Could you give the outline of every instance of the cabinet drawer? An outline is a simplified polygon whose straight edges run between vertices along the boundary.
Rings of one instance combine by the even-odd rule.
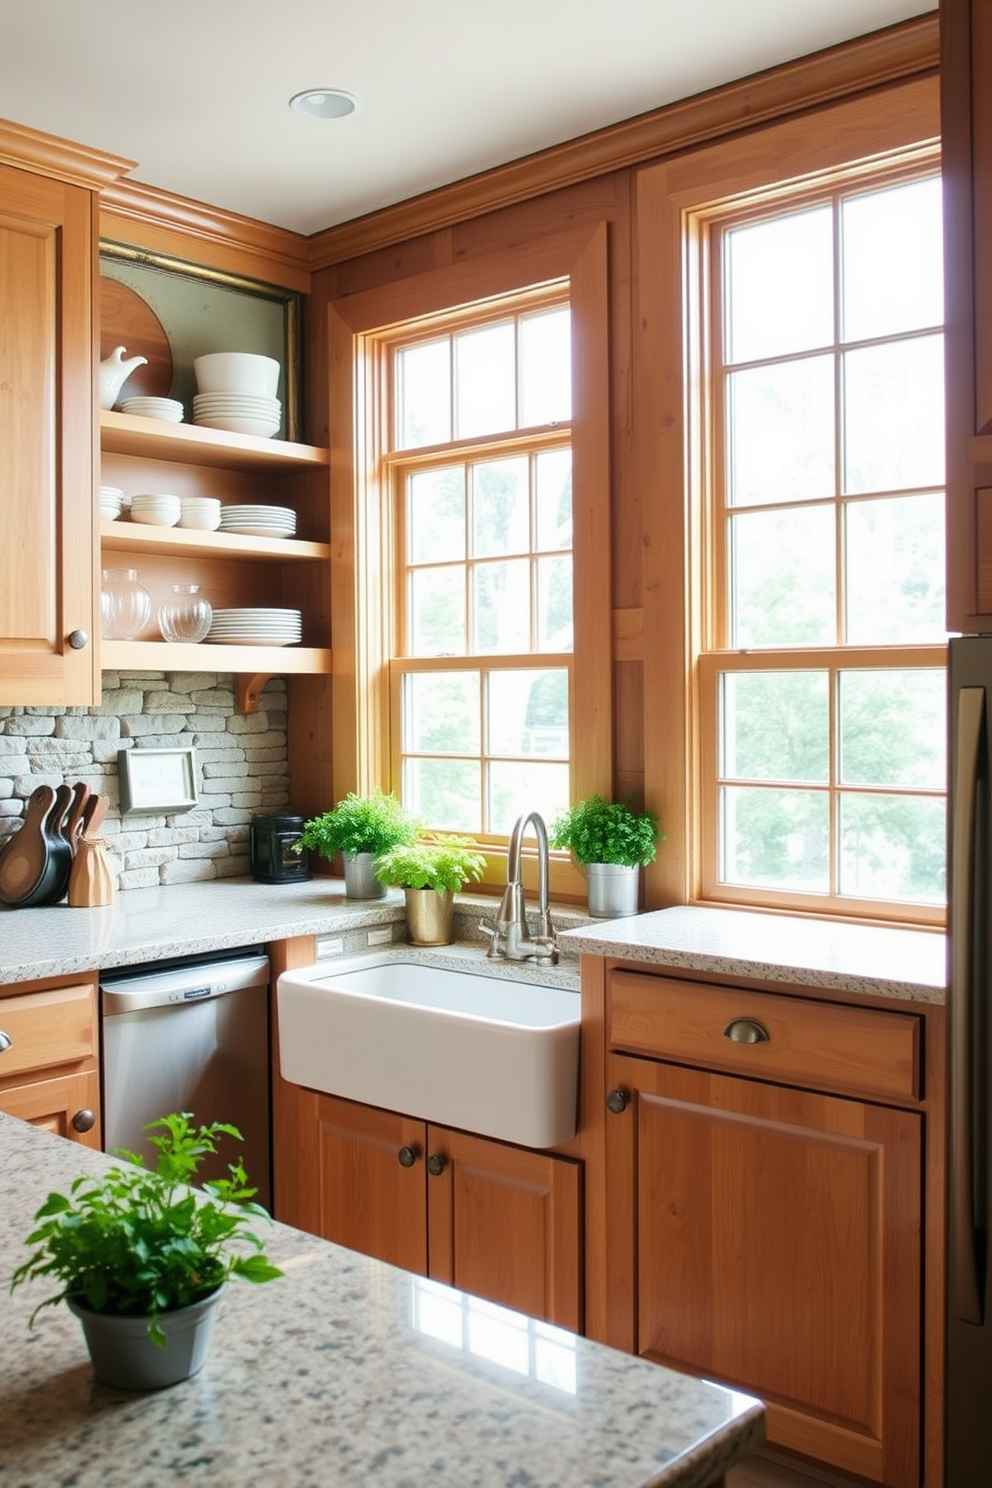
[[[919,1100],[921,1096],[921,1019],[914,1015],[812,1001],[798,997],[721,987],[617,970],[609,975],[608,1038],[611,1049],[774,1081],[885,1100]],[[743,1020],[758,1026],[768,1037],[758,1042],[735,1042],[730,1029]]]
[[[9,1077],[61,1065],[72,1064],[95,1059],[97,1049],[96,999],[94,984],[84,982],[62,987],[0,998],[0,1029],[11,1042],[0,1053],[0,1083]]]

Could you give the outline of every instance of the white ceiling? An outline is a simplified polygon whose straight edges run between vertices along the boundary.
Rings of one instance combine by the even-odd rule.
[[[141,182],[307,234],[750,73],[936,8],[932,0],[619,0],[171,0],[0,0],[0,116],[136,161],[133,177]],[[340,88],[358,96],[357,112],[336,121],[317,121],[289,111],[288,98],[305,88]]]

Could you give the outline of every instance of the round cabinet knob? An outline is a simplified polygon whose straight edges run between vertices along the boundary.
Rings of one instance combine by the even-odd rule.
[[[78,650],[83,649],[89,644],[89,633],[84,629],[75,629],[68,635],[68,643],[70,648]]]
[[[427,1167],[428,1171],[431,1176],[440,1176],[444,1171],[448,1163],[447,1157],[442,1154],[431,1154],[427,1160]]]
[[[12,1046],[12,1038],[0,1028],[0,1053],[4,1052]]]
[[[724,1036],[730,1041],[740,1044],[754,1044],[770,1041],[770,1035],[765,1027],[757,1020],[748,1018],[734,1019],[724,1030]]]
[[[627,1091],[617,1088],[609,1092],[606,1097],[606,1105],[609,1111],[614,1114],[622,1114],[626,1109],[629,1102],[629,1095]]]
[[[409,1145],[405,1145],[399,1149],[397,1156],[400,1166],[404,1168],[411,1168],[415,1163],[419,1154],[418,1150],[415,1146]]]
[[[71,1120],[71,1124],[74,1130],[80,1133],[84,1133],[89,1131],[94,1127],[96,1119],[94,1112],[90,1109],[84,1108],[75,1113]]]

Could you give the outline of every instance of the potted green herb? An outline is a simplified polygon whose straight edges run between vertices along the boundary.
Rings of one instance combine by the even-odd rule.
[[[449,944],[453,938],[454,895],[467,881],[481,878],[486,860],[472,838],[441,834],[424,834],[411,843],[398,845],[376,858],[375,874],[383,885],[390,884],[404,888],[406,900],[408,936],[411,943],[425,945]]]
[[[230,1275],[261,1284],[283,1274],[269,1262],[251,1222],[270,1218],[255,1202],[241,1161],[229,1165],[230,1178],[211,1181],[198,1194],[189,1187],[204,1157],[215,1152],[218,1137],[242,1138],[235,1127],[221,1123],[195,1127],[188,1113],[175,1113],[151,1122],[145,1130],[162,1132],[148,1138],[158,1150],[155,1170],[145,1168],[142,1156],[120,1149],[127,1166],[113,1166],[101,1175],[76,1178],[68,1195],[52,1192],[34,1217],[36,1226],[25,1242],[35,1250],[13,1276],[10,1289],[38,1277],[55,1277],[59,1289],[34,1308],[31,1324],[43,1308],[65,1301],[80,1320],[98,1379],[121,1389],[161,1388],[189,1377],[202,1366],[220,1292]]]
[[[648,810],[637,812],[629,804],[610,802],[597,793],[558,814],[551,827],[550,842],[554,848],[570,850],[586,873],[590,915],[601,918],[615,918],[638,913],[640,868],[655,860],[657,843],[665,835],[659,832],[657,814]]]
[[[374,873],[374,859],[394,847],[412,842],[417,835],[418,825],[395,796],[377,789],[367,796],[349,793],[331,810],[306,821],[296,850],[310,849],[330,861],[339,851],[343,856],[346,893],[351,898],[366,899],[383,897],[384,887]]]

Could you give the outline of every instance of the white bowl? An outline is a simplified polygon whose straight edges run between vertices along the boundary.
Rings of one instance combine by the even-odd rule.
[[[214,531],[220,526],[221,516],[221,501],[216,498],[206,498],[188,497],[181,500],[181,514],[178,525],[184,528]]]
[[[280,370],[280,363],[272,358],[256,354],[237,352],[218,352],[194,358],[194,367],[199,393],[234,393],[273,398],[277,395]]]
[[[279,422],[233,416],[222,416],[220,417],[196,417],[193,422],[198,426],[267,438],[277,434],[279,427]]]
[[[165,510],[161,511],[152,508],[140,510],[132,508],[131,515],[131,520],[136,523],[166,527],[176,526],[179,519],[178,509],[173,513]]]

